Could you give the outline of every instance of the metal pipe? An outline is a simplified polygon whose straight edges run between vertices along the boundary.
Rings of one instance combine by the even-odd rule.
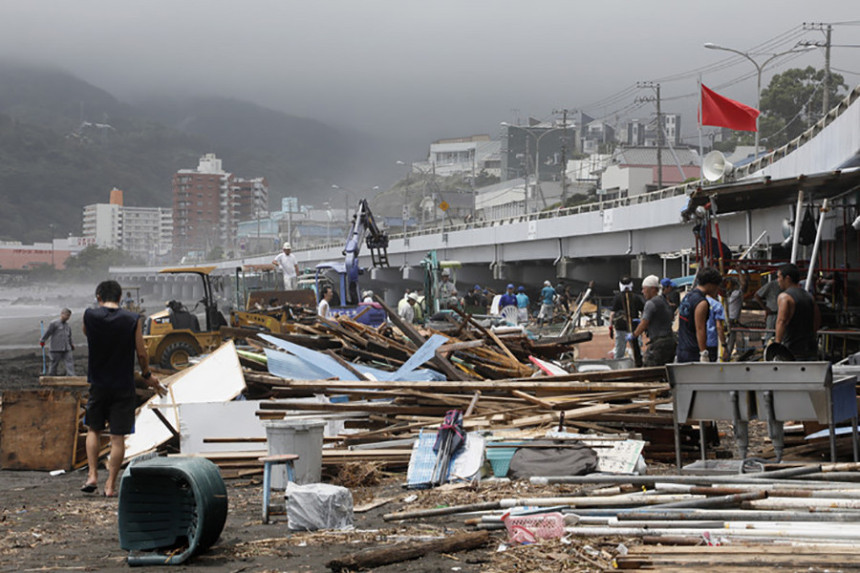
[[[735,475],[700,476],[686,475],[640,476],[606,475],[568,476],[537,476],[530,478],[530,482],[535,485],[564,484],[631,484],[637,486],[649,486],[659,482],[666,482],[701,485],[724,484],[764,483],[779,484],[802,488],[807,487],[832,489],[842,487],[851,489],[860,488],[860,484],[845,482],[815,483],[809,483],[797,480],[769,480],[765,476],[755,477],[759,474],[740,474]],[[761,472],[765,474],[770,474],[776,472]]]
[[[636,497],[628,495],[605,497],[560,497],[538,498],[513,498],[503,499],[499,501],[501,508],[509,508],[519,506],[545,506],[566,505],[577,508],[622,506],[653,505],[697,499],[702,499],[703,496],[694,496],[686,494],[678,495],[640,495]]]
[[[826,215],[829,210],[828,199],[824,199],[821,206],[819,222],[812,253],[809,262],[809,266],[806,281],[805,289],[809,292],[814,292],[814,283],[812,279],[815,270],[816,260],[820,246],[821,238],[823,231],[823,227]]]
[[[695,536],[701,539],[704,534],[714,538],[755,538],[770,539],[774,538],[830,540],[860,540],[860,530],[845,530],[841,528],[784,530],[746,529],[731,528],[701,529],[659,529],[627,527],[565,527],[565,532],[581,537],[624,536],[634,537],[651,536],[671,536],[682,535]]]
[[[718,507],[735,506],[748,501],[765,499],[767,496],[767,492],[763,491],[751,492],[711,497],[706,497],[703,499],[695,499],[659,504],[655,507],[664,508],[709,508]]]
[[[762,521],[778,521],[837,522],[860,522],[860,512],[843,511],[839,512],[829,512],[750,510],[734,510],[730,509],[720,510],[702,509],[686,510],[682,509],[674,510],[650,510],[645,511],[623,512],[617,513],[617,520],[665,520],[669,519],[681,521],[690,520],[705,520],[709,519],[726,521],[737,520]],[[579,516],[584,520],[588,516]]]
[[[726,495],[756,491],[764,491],[771,497],[820,498],[836,499],[840,498],[847,499],[860,499],[860,490],[818,490],[806,488],[788,488],[771,484],[758,484],[740,485],[736,487],[714,487],[710,488],[700,486],[680,484],[665,484],[659,483],[654,486],[656,491],[668,493],[688,493],[696,495]]]
[[[755,509],[771,510],[782,509],[808,509],[815,508],[860,509],[860,499],[808,498],[769,497],[765,499],[756,500],[745,502],[745,506]]]

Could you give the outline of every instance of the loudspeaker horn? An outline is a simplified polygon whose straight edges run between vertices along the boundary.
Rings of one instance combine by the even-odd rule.
[[[704,178],[712,182],[717,181],[725,175],[731,172],[734,166],[725,157],[720,151],[715,150],[710,152],[704,157],[702,170]]]

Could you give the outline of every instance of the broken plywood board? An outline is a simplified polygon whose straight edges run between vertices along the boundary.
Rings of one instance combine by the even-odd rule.
[[[76,457],[81,410],[83,405],[81,392],[57,389],[42,389],[30,391],[8,390],[4,392],[0,414],[2,429],[0,433],[0,468],[7,469],[52,471],[57,469],[72,470],[76,462]]]
[[[178,405],[188,403],[219,403],[233,400],[246,388],[241,366],[232,341],[227,341],[198,364],[175,374],[162,382],[168,387],[168,395],[163,397],[155,396],[140,408],[135,421],[135,433],[126,438],[126,460],[152,450],[170,439],[172,435],[170,431],[158,418],[152,409],[154,407],[160,408],[165,417],[175,429],[181,427]]]

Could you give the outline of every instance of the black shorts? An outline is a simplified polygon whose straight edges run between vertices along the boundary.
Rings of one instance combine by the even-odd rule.
[[[135,411],[137,403],[137,397],[134,387],[127,389],[117,389],[91,384],[90,387],[84,423],[88,428],[94,431],[103,431],[108,424],[112,435],[126,435],[134,433]]]

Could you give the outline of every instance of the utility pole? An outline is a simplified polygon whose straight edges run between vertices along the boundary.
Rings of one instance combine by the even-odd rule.
[[[528,187],[529,181],[529,163],[531,158],[530,155],[530,138],[528,133],[526,133],[525,141],[526,145],[524,161],[524,209],[526,217],[529,215],[529,191]]]
[[[642,88],[650,88],[655,89],[656,97],[650,97],[636,98],[636,101],[656,101],[657,141],[658,184],[658,189],[663,189],[663,183],[662,156],[663,136],[663,132],[661,106],[661,87],[659,83],[649,82],[637,82],[637,87]]]
[[[825,48],[825,59],[823,89],[824,87],[822,102],[822,115],[826,115],[829,110],[830,104],[829,100],[831,80],[830,56],[831,52],[832,24],[826,23],[804,23],[802,28],[806,31],[813,30],[818,30],[825,33],[825,42],[812,42],[808,41],[798,42],[802,46],[813,46]]]
[[[561,181],[562,185],[561,204],[561,208],[564,208],[567,198],[567,178],[566,174],[567,150],[567,143],[568,139],[567,132],[567,118],[569,111],[566,107],[559,111],[563,114],[562,127],[563,131],[561,153]],[[553,111],[553,113],[560,113],[557,111]]]

